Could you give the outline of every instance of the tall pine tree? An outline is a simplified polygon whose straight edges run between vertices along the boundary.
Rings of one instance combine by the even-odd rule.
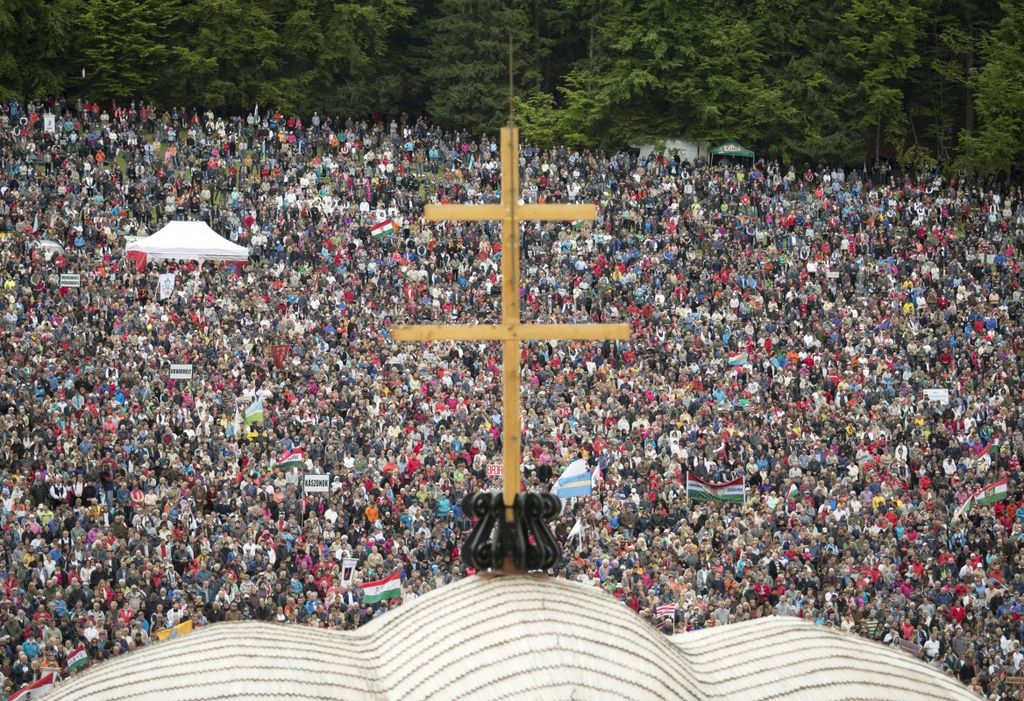
[[[1024,162],[1024,5],[1015,0],[1005,0],[1002,4],[1004,15],[998,26],[984,42],[982,53],[984,60],[983,67],[973,73],[970,79],[976,95],[976,106],[980,127],[977,133],[965,135],[961,164],[973,171],[1002,176],[1010,175],[1012,165]]]
[[[150,99],[159,95],[158,80],[169,54],[164,38],[168,25],[167,5],[160,0],[90,0],[84,19],[85,28],[81,48],[86,71],[82,86],[83,92],[94,99],[126,99],[139,98]]]
[[[195,0],[188,9],[189,22],[195,29],[191,50],[184,58],[182,69],[191,87],[194,102],[207,107],[224,107],[249,110],[255,102],[269,102],[281,88],[274,83],[281,55],[281,42],[270,6],[276,4],[263,0]]]
[[[856,86],[844,61],[839,37],[834,30],[840,16],[836,3],[816,0],[756,0],[751,11],[765,55],[764,65],[765,79],[781,90],[780,100],[788,109],[773,116],[757,139],[761,152],[798,163],[821,160],[836,162],[860,160],[859,145],[851,133],[844,111],[852,103]]]
[[[76,22],[82,9],[81,0],[53,0],[47,3],[36,0],[8,0],[0,5],[0,97],[24,99],[60,94],[65,90],[74,69],[69,60],[76,34]]]
[[[527,13],[522,0],[440,0],[437,17],[425,21],[430,34],[421,66],[431,91],[426,107],[432,117],[444,126],[471,127],[493,133],[508,120],[508,42],[511,37],[518,89],[533,88],[537,85],[535,46],[531,46],[531,32]],[[524,76],[528,76],[531,84],[525,85]]]
[[[858,127],[869,137],[875,161],[879,159],[883,145],[901,147],[907,131],[907,113],[905,97],[909,72],[922,60],[917,50],[923,17],[915,0],[852,0],[842,17],[842,41],[846,50],[846,58],[856,76],[859,97],[850,108],[851,126]]]

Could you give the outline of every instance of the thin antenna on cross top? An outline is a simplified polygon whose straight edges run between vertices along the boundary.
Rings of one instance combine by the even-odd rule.
[[[508,38],[508,67],[509,89],[509,125],[514,125],[514,90],[513,53],[513,46],[511,32]]]

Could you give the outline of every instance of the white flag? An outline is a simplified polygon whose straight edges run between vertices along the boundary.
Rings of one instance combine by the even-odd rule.
[[[582,548],[584,535],[584,526],[582,521],[578,516],[574,525],[570,531],[566,539],[566,544],[570,543],[574,538],[578,538],[577,547],[577,553]]]
[[[164,300],[168,298],[174,289],[176,277],[175,273],[165,273],[159,275],[159,283],[158,287],[160,300]]]

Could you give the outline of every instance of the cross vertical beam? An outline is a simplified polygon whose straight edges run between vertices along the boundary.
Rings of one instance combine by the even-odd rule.
[[[516,209],[519,192],[519,160],[518,127],[511,126],[501,129],[502,191],[502,205],[505,213],[502,222],[502,321],[509,329],[521,324],[520,293],[520,253],[521,249],[520,232]],[[507,338],[502,341],[503,371],[502,434],[503,496],[506,523],[513,520],[512,506],[521,481],[521,357],[519,340]]]

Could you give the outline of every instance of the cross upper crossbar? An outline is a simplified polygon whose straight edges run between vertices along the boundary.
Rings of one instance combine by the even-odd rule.
[[[628,340],[630,327],[626,324],[512,324],[503,325],[430,325],[395,327],[391,333],[395,341],[526,341],[551,340]]]

